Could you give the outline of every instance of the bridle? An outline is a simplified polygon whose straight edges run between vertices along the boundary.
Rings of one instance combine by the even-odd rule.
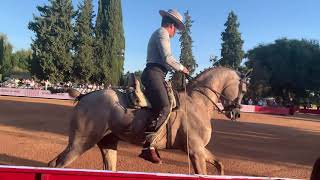
[[[239,84],[239,88],[237,98],[236,98],[233,100],[228,99],[226,96],[219,92],[218,92],[210,87],[205,85],[201,85],[200,87],[197,87],[194,89],[193,90],[198,92],[207,98],[216,108],[220,113],[231,111],[237,108],[241,109],[240,108],[241,106],[239,100],[241,97],[243,89],[242,88],[244,83],[246,83],[245,79],[239,79],[240,83]],[[223,98],[223,100],[228,102],[228,105],[222,109],[204,92],[201,88],[207,89],[213,93],[219,98]],[[223,90],[229,87],[232,83],[231,83],[225,87],[224,88]]]

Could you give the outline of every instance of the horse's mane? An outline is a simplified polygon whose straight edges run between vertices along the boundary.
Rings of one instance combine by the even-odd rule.
[[[189,88],[196,84],[198,81],[198,79],[202,78],[202,77],[207,75],[209,73],[213,71],[219,71],[224,70],[235,71],[240,78],[240,72],[237,71],[231,68],[219,66],[217,67],[212,67],[205,69],[194,77],[194,78],[191,79],[187,85],[187,88]]]

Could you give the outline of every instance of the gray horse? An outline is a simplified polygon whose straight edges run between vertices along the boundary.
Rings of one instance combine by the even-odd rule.
[[[172,112],[167,124],[171,127],[167,132],[171,136],[162,135],[157,144],[157,149],[171,148],[180,149],[186,152],[189,148],[189,156],[196,174],[207,174],[206,162],[213,164],[217,169],[220,174],[224,174],[223,165],[216,158],[206,147],[210,140],[212,132],[211,121],[214,118],[213,113],[217,108],[218,99],[223,99],[223,106],[236,106],[240,104],[243,95],[246,91],[245,77],[240,78],[237,72],[227,68],[219,67],[205,70],[187,84],[187,95],[183,91],[179,92],[180,102],[180,108]],[[121,92],[109,88],[88,94],[78,99],[79,101],[75,107],[70,124],[69,137],[69,142],[66,148],[55,158],[48,163],[49,167],[64,167],[68,165],[85,152],[97,144],[102,154],[105,169],[116,171],[117,151],[117,142],[121,140],[137,144],[142,144],[145,139],[144,130],[147,119],[151,115],[151,111],[147,109],[132,109],[128,108],[127,100]],[[187,142],[187,133],[188,135],[188,145]],[[226,114],[231,114],[227,111]]]

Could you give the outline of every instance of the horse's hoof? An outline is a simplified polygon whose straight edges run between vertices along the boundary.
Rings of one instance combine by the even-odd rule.
[[[51,161],[50,161],[47,166],[51,168],[57,167],[56,166],[56,159],[55,159]]]

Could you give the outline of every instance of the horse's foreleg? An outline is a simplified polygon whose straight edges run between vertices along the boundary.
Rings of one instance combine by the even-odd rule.
[[[109,149],[103,149],[99,147],[100,151],[102,155],[103,161],[104,164],[103,169],[106,170],[116,171],[117,155],[117,150]]]
[[[194,169],[195,174],[202,174],[206,175],[207,174],[206,165],[206,158],[204,153],[202,149],[204,148],[201,148],[198,147],[194,150],[190,148],[190,154],[189,156]]]
[[[107,135],[97,143],[98,146],[102,155],[102,157],[104,165],[104,170],[109,170],[116,171],[117,157],[117,150],[118,138],[112,134],[108,134],[110,135]]]
[[[215,156],[207,149],[205,148],[206,161],[215,166],[217,169],[220,175],[224,175],[224,168],[221,162],[217,160]]]

